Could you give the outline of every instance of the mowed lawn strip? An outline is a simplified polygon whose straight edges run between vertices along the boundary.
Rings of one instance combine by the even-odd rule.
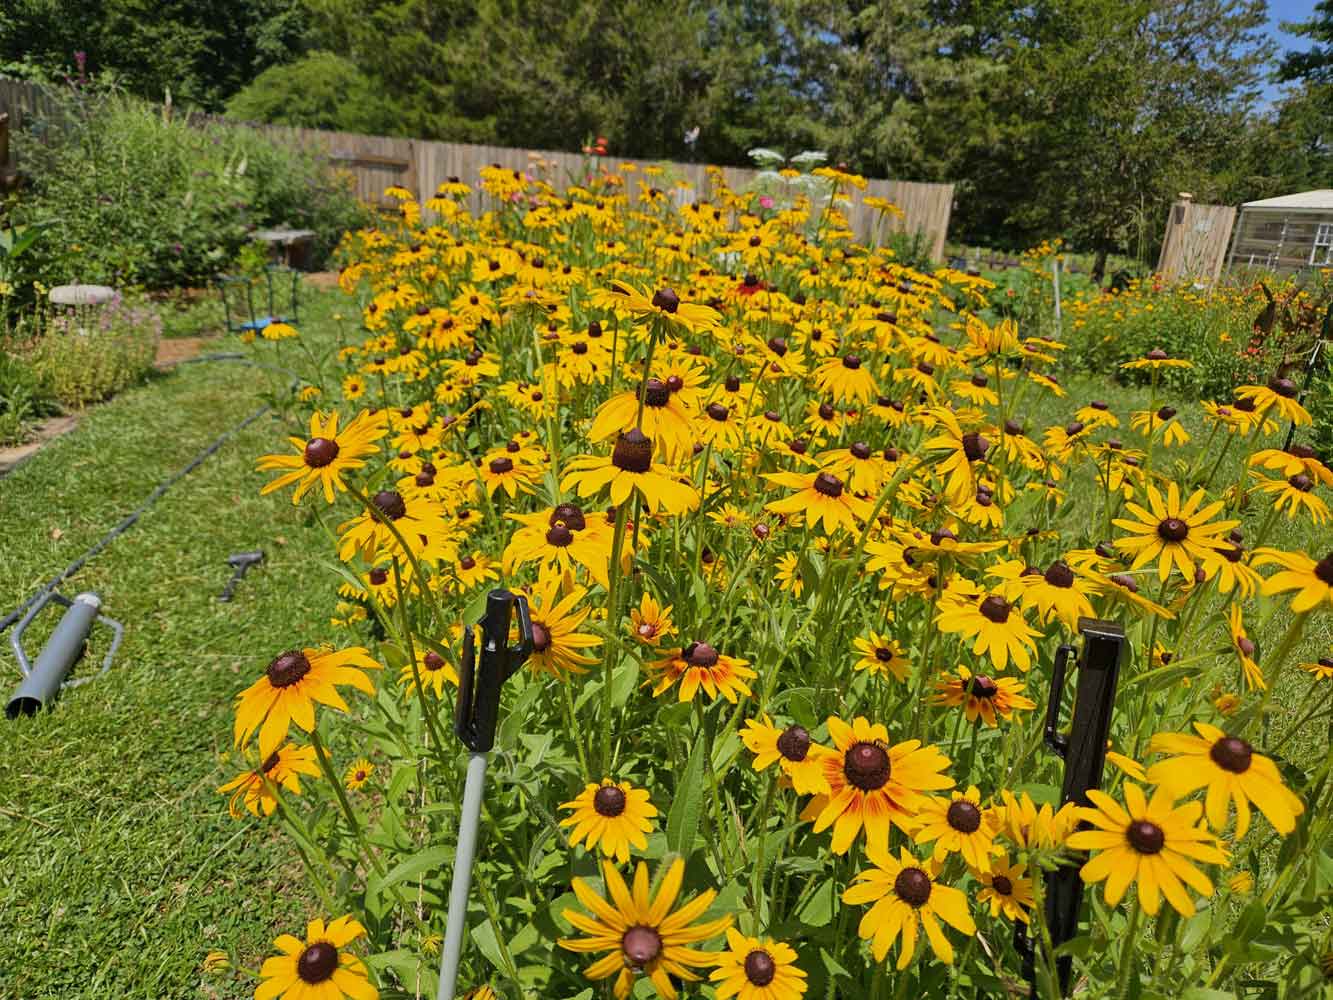
[[[296,854],[272,826],[230,819],[216,787],[244,767],[229,748],[231,700],[281,649],[330,638],[331,582],[312,568],[312,556],[328,554],[323,529],[279,498],[257,495],[265,477],[253,471],[256,455],[285,446],[283,425],[266,415],[235,437],[158,501],[138,522],[61,588],[69,596],[87,589],[101,594],[106,612],[126,625],[126,639],[108,676],[67,693],[53,711],[0,725],[0,996],[22,998],[248,996],[244,982],[201,977],[200,963],[208,949],[228,946],[258,964],[276,932],[302,929],[310,904]],[[219,362],[184,366],[85,414],[77,431],[53,443],[0,484],[0,614],[6,613],[79,555],[151,493],[156,484],[258,408],[268,379],[252,367]],[[268,557],[239,584],[232,604],[216,600],[231,572],[226,556],[259,547]],[[61,613],[51,606],[26,643],[33,658]],[[2,672],[5,700],[20,677],[6,638]],[[98,626],[83,672],[99,661],[110,633]]]

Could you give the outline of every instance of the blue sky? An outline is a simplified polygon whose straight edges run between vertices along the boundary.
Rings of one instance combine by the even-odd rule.
[[[1284,32],[1278,27],[1281,22],[1302,22],[1310,19],[1316,0],[1269,0],[1269,32],[1282,52],[1293,49],[1304,50],[1310,47],[1310,40]],[[1265,87],[1264,95],[1266,100],[1272,100],[1280,90],[1279,86],[1270,84]]]

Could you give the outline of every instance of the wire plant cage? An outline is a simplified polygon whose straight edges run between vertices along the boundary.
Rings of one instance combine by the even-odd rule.
[[[260,332],[273,323],[297,324],[299,320],[299,286],[301,271],[282,265],[268,265],[261,272],[253,274],[223,274],[216,279],[222,301],[227,329],[232,333]]]

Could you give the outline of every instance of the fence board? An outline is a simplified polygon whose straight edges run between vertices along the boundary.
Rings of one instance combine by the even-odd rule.
[[[1171,281],[1189,279],[1216,282],[1225,260],[1236,213],[1233,206],[1198,204],[1186,198],[1175,201],[1171,207],[1157,269],[1162,276]]]
[[[379,136],[230,121],[212,116],[197,116],[205,120],[254,128],[271,138],[328,157],[336,169],[351,176],[357,196],[370,204],[384,204],[384,188],[397,184],[427,200],[446,179],[454,175],[475,188],[481,168],[493,162],[511,170],[528,170],[542,160],[552,165],[553,181],[564,182],[581,176],[588,163],[580,154]],[[954,185],[872,179],[864,192],[852,189],[846,211],[850,227],[862,243],[881,244],[893,233],[921,234],[931,259],[942,260],[953,199]],[[56,117],[56,104],[44,91],[32,85],[0,78],[0,112],[10,110],[14,132],[33,122]],[[693,192],[673,194],[678,204],[711,196],[705,164],[637,160],[614,160],[635,163],[638,167],[663,166],[666,172],[658,184],[666,188],[672,178],[685,178]],[[760,171],[730,166],[721,170],[728,186],[738,191],[748,188]],[[904,216],[883,218],[861,201],[866,194],[886,198],[903,209]],[[630,193],[636,193],[643,173],[626,178]],[[482,210],[483,200],[476,192],[470,202],[474,213]]]

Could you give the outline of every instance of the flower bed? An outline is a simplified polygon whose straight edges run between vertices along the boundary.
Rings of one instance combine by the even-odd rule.
[[[506,685],[465,944],[466,984],[507,997],[732,997],[1004,995],[1026,975],[1014,929],[1032,942],[1032,977],[1051,996],[1062,960],[1097,989],[1211,996],[1243,969],[1311,989],[1319,979],[1330,871],[1327,739],[1299,766],[1285,756],[1327,701],[1333,661],[1302,657],[1307,623],[1333,610],[1333,553],[1269,546],[1279,525],[1324,521],[1330,473],[1304,449],[1279,450],[1286,422],[1309,423],[1289,380],[1261,380],[1198,412],[1216,444],[1172,460],[1188,432],[1154,397],[1163,380],[1191,364],[1153,346],[1126,363],[1153,388],[1141,411],[1071,402],[1052,373],[1062,345],[980,319],[986,283],[954,271],[918,272],[851,242],[837,211],[769,210],[717,184],[711,202],[677,205],[647,179],[616,173],[567,190],[498,168],[482,175],[492,210],[474,219],[455,202],[468,188],[453,182],[423,205],[350,240],[342,288],[360,299],[364,338],[341,349],[338,377],[310,373],[315,410],[287,451],[260,459],[270,490],[326,518],[347,641],[338,651],[290,644],[238,698],[235,738],[252,762],[227,788],[235,814],[276,815],[295,839],[325,913],[262,965],[256,997],[433,995],[465,758],[449,727],[463,644],[495,586],[526,596],[534,640],[525,668]],[[1057,646],[1076,637],[1084,615],[1121,627],[1129,639],[1100,787],[1079,803],[1060,802],[1061,762],[1044,751],[1041,723]],[[1074,865],[1087,884],[1083,925],[1056,955],[1042,875]],[[1302,671],[1310,678],[1298,720],[1279,713],[1272,693]],[[1272,504],[1256,532],[1237,530],[1257,501]],[[1031,415],[1043,406],[1068,415],[1048,428]],[[328,559],[311,553],[312,583]]]

